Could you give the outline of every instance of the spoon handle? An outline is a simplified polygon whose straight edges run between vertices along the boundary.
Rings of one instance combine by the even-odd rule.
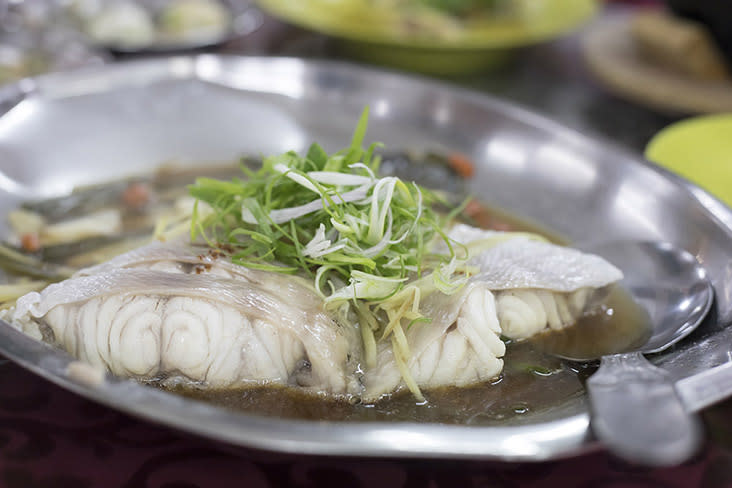
[[[658,466],[679,464],[693,455],[701,445],[702,437],[701,424],[697,416],[686,410],[669,374],[646,360],[640,352],[606,356],[602,358],[600,368],[587,382],[592,416],[591,424],[595,434],[612,453],[632,462]]]
[[[677,391],[683,400],[688,411],[696,412],[713,404],[732,396],[732,362],[727,362],[713,368],[678,381],[676,384]]]

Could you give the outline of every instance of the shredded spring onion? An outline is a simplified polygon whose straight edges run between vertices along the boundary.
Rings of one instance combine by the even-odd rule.
[[[378,144],[362,147],[368,119],[367,108],[361,116],[349,147],[330,155],[319,145],[313,144],[304,156],[291,152],[265,158],[261,169],[254,171],[242,166],[246,178],[224,181],[200,178],[190,188],[190,194],[197,199],[192,216],[191,237],[228,250],[233,262],[250,267],[288,273],[302,272],[312,276],[315,287],[330,308],[352,307],[359,319],[368,366],[375,362],[377,341],[390,340],[405,383],[418,399],[423,397],[409,372],[409,349],[404,329],[427,320],[419,312],[420,297],[437,290],[453,294],[466,280],[467,249],[454,247],[442,230],[444,223],[432,208],[440,199],[434,192],[392,176],[377,177],[380,159],[375,153]],[[435,239],[442,240],[443,255],[433,250]]]
[[[443,224],[432,208],[438,197],[432,192],[392,176],[377,178],[380,158],[374,154],[377,144],[362,148],[368,117],[366,109],[359,122],[349,147],[329,156],[320,145],[313,144],[304,157],[292,152],[265,158],[261,170],[252,171],[242,167],[248,178],[225,181],[200,178],[190,188],[191,195],[214,211],[205,213],[194,210],[190,236],[194,240],[201,238],[211,244],[230,248],[233,261],[242,265],[284,272],[302,271],[316,277],[315,286],[330,306],[338,306],[346,301],[362,299],[372,302],[386,299],[402,288],[410,276],[438,270],[434,276],[439,289],[459,288],[463,279],[456,271],[456,253],[447,242],[449,253],[442,255],[432,252],[429,246]]]

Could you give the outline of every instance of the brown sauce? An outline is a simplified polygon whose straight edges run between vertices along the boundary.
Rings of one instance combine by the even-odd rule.
[[[353,404],[316,397],[287,387],[257,387],[223,390],[195,389],[180,386],[171,390],[178,394],[226,408],[257,415],[290,419],[369,422],[388,421],[476,425],[508,425],[530,422],[533,416],[575,400],[584,394],[584,381],[596,368],[596,363],[582,364],[560,359],[554,353],[571,357],[597,357],[604,354],[626,351],[645,342],[650,332],[646,315],[620,287],[612,286],[602,304],[595,312],[584,317],[575,326],[559,331],[548,332],[526,341],[508,342],[502,374],[491,382],[467,387],[446,387],[423,392],[427,401],[420,404],[407,390],[388,396],[373,404]],[[566,239],[546,231],[536,225],[503,212],[483,207],[473,222],[478,221],[489,227],[505,230],[537,232],[557,243],[566,244]]]
[[[523,417],[561,404],[583,394],[583,382],[577,368],[540,352],[528,341],[508,345],[504,369],[501,376],[490,382],[469,387],[447,387],[424,392],[427,401],[419,404],[407,390],[385,398],[374,404],[360,404],[352,405],[345,401],[326,400],[283,387],[263,387],[235,390],[199,390],[181,387],[173,389],[175,393],[230,409],[258,415],[291,419],[370,422],[382,421],[408,421],[412,422],[481,425],[501,425],[520,423]]]
[[[633,350],[645,344],[651,335],[650,320],[646,311],[634,303],[628,292],[618,286],[612,286],[602,304],[591,312],[580,318],[576,324],[561,330],[540,334],[530,339],[540,351],[577,360],[587,360],[611,354]]]
[[[598,311],[582,319],[576,326],[557,332],[546,333],[527,341],[507,343],[503,372],[499,377],[487,383],[463,388],[449,387],[424,392],[427,401],[419,404],[407,390],[387,397],[374,404],[355,404],[309,395],[295,389],[282,387],[253,387],[238,389],[218,390],[177,387],[170,390],[178,394],[234,410],[265,416],[296,419],[367,422],[376,421],[396,421],[480,425],[504,425],[529,422],[534,415],[566,404],[584,395],[584,379],[595,370],[595,364],[584,365],[559,359],[554,353],[572,357],[593,356],[625,350],[645,341],[648,330],[646,317],[623,290],[614,288]],[[567,244],[566,239],[508,213],[488,208],[475,202],[466,209],[465,221],[473,225],[499,230],[536,232],[559,244]],[[173,193],[198,173],[191,171],[187,172],[177,169],[161,171],[149,181],[159,200],[169,192]],[[58,207],[54,202],[42,202],[33,209],[41,212]],[[213,176],[229,177],[231,169],[213,171]],[[70,259],[65,249],[58,261]],[[165,389],[162,384],[151,381],[145,383]],[[78,243],[73,246],[77,255],[80,251]],[[83,207],[85,197],[75,204]]]

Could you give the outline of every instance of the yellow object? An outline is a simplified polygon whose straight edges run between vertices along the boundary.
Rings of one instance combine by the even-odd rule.
[[[664,167],[695,183],[732,207],[732,113],[726,113],[692,118],[681,121],[664,129],[651,139],[645,150],[646,158]]]
[[[459,20],[447,16],[394,7],[399,2],[355,0],[258,0],[259,7],[272,15],[286,21],[340,39],[338,47],[351,57],[389,66],[440,75],[455,75],[480,72],[504,63],[516,48],[552,39],[571,30],[590,18],[597,11],[597,0],[532,0],[523,2],[521,10],[517,15],[484,16]]]

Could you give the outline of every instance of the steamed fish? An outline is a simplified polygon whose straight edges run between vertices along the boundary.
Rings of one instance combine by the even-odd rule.
[[[495,293],[497,315],[503,334],[511,339],[523,339],[546,330],[557,330],[573,324],[595,303],[604,295],[605,287],[623,278],[621,271],[601,257],[536,239],[530,235],[506,233],[480,229],[459,223],[449,233],[450,238],[477,251],[471,253],[470,263],[480,270],[471,280],[480,283]]]
[[[22,296],[11,313],[13,323],[35,337],[58,345],[77,358],[121,376],[195,384],[201,387],[234,388],[251,385],[288,385],[319,394],[369,402],[406,388],[422,400],[421,389],[476,384],[497,377],[503,369],[506,348],[503,338],[524,339],[548,330],[569,327],[592,308],[607,286],[621,279],[623,273],[602,258],[550,243],[535,234],[489,231],[450,221],[438,211],[447,201],[428,189],[394,176],[379,176],[380,158],[374,146],[362,147],[368,116],[365,110],[348,147],[331,155],[314,143],[303,156],[291,151],[265,158],[258,170],[243,167],[244,177],[224,181],[201,177],[188,188],[192,202],[167,238],[178,239],[186,230],[193,245],[185,242],[159,243],[136,249],[74,274],[68,279]]]
[[[483,382],[498,376],[503,368],[502,358],[505,353],[505,344],[500,340],[501,329],[497,319],[494,296],[481,284],[474,283],[467,286],[455,295],[447,295],[439,292],[429,295],[423,304],[424,314],[432,321],[407,328],[405,335],[409,350],[409,358],[396,358],[401,351],[385,341],[379,344],[375,367],[367,368],[364,377],[365,397],[368,401],[397,390],[404,384],[403,376],[397,361],[403,361],[413,380],[419,388],[432,388],[449,385],[464,386]]]
[[[475,252],[469,262],[479,270],[462,290],[452,295],[436,292],[429,294],[422,304],[422,310],[430,322],[409,327],[405,333],[405,341],[409,350],[408,358],[397,358],[400,349],[384,342],[379,345],[375,368],[367,369],[364,378],[366,399],[373,399],[406,386],[415,391],[443,386],[465,386],[496,378],[502,371],[505,346],[500,337],[524,339],[548,329],[559,329],[572,325],[597,302],[596,297],[603,294],[604,288],[622,278],[621,271],[600,257],[546,242],[530,235],[484,230],[458,223],[448,234],[453,241],[467,246]]]
[[[277,273],[257,271],[233,265],[218,254],[178,245],[153,245],[124,255],[108,263],[82,271],[70,279],[50,286],[39,293],[31,293],[18,300],[12,319],[28,332],[57,344],[78,358],[118,375],[147,378],[164,377],[180,378],[210,387],[232,387],[250,384],[279,384],[300,386],[314,391],[337,395],[345,394],[357,388],[353,374],[359,357],[352,330],[342,326],[322,310],[322,301],[302,279]]]
[[[409,386],[412,391],[447,386],[465,386],[490,380],[502,373],[505,348],[501,335],[518,340],[549,329],[563,328],[576,322],[594,302],[593,297],[607,285],[623,277],[619,270],[601,258],[520,235],[482,230],[460,224],[449,232],[451,239],[476,250],[469,263],[479,269],[457,293],[447,294],[437,290],[426,291],[419,310],[428,321],[397,330],[390,339],[378,342],[372,362],[364,360],[358,330],[364,323],[346,323],[340,314],[325,309],[324,302],[305,279],[286,274],[252,269],[233,263],[222,251],[177,243],[148,245],[76,273],[72,278],[18,299],[12,320],[30,334],[57,344],[74,356],[120,376],[181,379],[207,387],[226,388],[256,384],[290,385],[329,395],[349,395],[369,402]]]

